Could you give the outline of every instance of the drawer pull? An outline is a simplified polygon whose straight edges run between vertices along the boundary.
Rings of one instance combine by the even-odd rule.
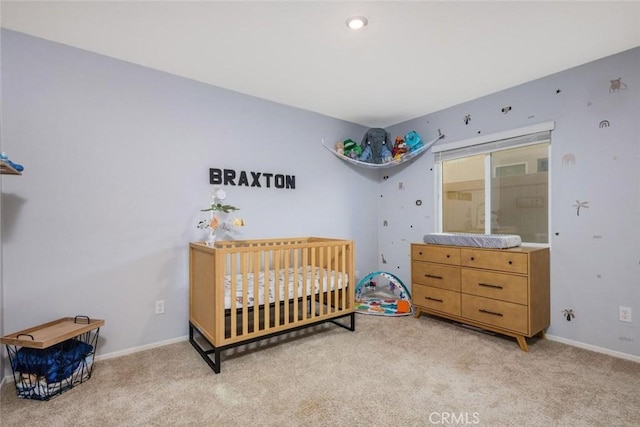
[[[448,254],[447,253],[446,258],[450,258],[450,255]]]
[[[423,275],[428,278],[430,278],[442,280],[444,278],[441,276],[439,276],[428,274]]]
[[[496,316],[501,317],[503,317],[503,314],[501,313],[494,312],[482,309],[479,309],[479,312]]]
[[[470,257],[470,260],[473,261],[474,261],[475,258],[474,257]]]
[[[444,301],[442,299],[438,299],[426,296],[425,299],[441,303]]]
[[[511,265],[514,263],[512,261],[508,261],[508,264]]]
[[[498,289],[503,289],[503,286],[497,285],[488,284],[484,283],[478,283],[479,286],[491,288]]]

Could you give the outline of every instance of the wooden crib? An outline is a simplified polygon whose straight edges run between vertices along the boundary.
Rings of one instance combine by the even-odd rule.
[[[221,351],[240,345],[329,321],[353,331],[355,327],[354,304],[355,275],[354,268],[354,241],[336,239],[308,237],[259,240],[229,241],[217,241],[214,246],[207,246],[204,242],[190,243],[189,341],[215,372],[220,373]],[[348,316],[350,321],[335,321]]]

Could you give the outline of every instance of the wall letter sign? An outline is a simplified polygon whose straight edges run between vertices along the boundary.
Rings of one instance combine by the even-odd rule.
[[[295,176],[291,175],[277,174],[263,172],[243,171],[236,172],[235,170],[229,169],[210,168],[209,172],[210,178],[210,184],[221,185],[257,187],[264,187],[269,188],[273,187],[281,189],[295,189]]]

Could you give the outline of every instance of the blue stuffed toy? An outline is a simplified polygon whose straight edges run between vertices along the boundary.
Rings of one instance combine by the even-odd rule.
[[[405,135],[405,141],[408,151],[411,152],[415,151],[423,147],[424,145],[419,135],[415,131],[411,131]]]

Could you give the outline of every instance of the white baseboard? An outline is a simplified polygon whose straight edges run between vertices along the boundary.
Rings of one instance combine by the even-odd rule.
[[[190,337],[187,336],[179,337],[163,341],[153,343],[120,351],[110,353],[102,355],[96,355],[95,359],[96,361],[105,360],[117,357],[119,357],[159,347],[185,341]]]
[[[609,349],[588,344],[564,338],[552,335],[545,334],[545,338],[554,341],[580,348],[596,352],[605,354],[611,356],[636,362],[640,363],[640,356],[625,353]]]

